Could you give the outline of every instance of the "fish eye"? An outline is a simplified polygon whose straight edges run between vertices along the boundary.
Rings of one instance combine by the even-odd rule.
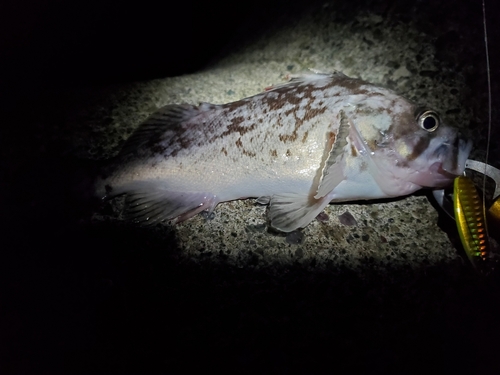
[[[429,132],[433,132],[434,131],[439,127],[440,121],[439,115],[435,112],[431,110],[427,110],[419,114],[417,118],[417,121],[420,127],[425,130]]]

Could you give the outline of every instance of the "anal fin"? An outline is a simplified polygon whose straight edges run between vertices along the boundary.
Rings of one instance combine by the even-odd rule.
[[[125,218],[133,220],[140,223],[150,225],[158,222],[177,218],[177,222],[185,220],[204,210],[212,211],[219,202],[215,194],[204,192],[180,192],[168,190],[155,182],[143,182],[141,183],[136,183],[126,191],[127,195],[126,197],[124,214]]]

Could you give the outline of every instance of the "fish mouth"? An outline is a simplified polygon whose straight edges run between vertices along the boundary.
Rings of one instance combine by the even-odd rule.
[[[444,162],[442,164],[441,168],[444,173],[450,174],[455,176],[462,175],[465,169],[465,165],[469,155],[472,148],[472,141],[470,140],[466,141],[463,139],[457,137],[457,140],[451,150],[450,156],[445,158]]]
[[[433,156],[436,161],[431,164],[424,170],[417,170],[411,177],[410,181],[422,187],[437,188],[444,188],[451,184],[456,177],[463,174],[466,162],[472,147],[472,141],[466,141],[457,137],[453,143],[444,143],[436,149]]]
[[[466,162],[472,148],[472,140],[467,140],[457,137],[453,145],[448,152],[443,161],[437,162],[431,165],[430,171],[434,176],[434,182],[428,187],[442,188],[447,186],[458,176],[464,174]]]
[[[447,170],[445,164],[446,163],[437,162],[432,164],[429,170],[430,176],[430,180],[427,184],[423,184],[423,186],[431,187],[436,188],[443,188],[451,184],[451,183],[457,176],[462,174],[465,167],[465,161],[464,163],[464,167],[461,172],[457,173],[459,169],[456,168],[452,171]]]

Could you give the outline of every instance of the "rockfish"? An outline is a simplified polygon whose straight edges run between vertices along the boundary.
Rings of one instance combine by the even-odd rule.
[[[126,194],[126,216],[138,221],[151,223],[174,219],[181,221],[207,209],[210,214],[220,202],[255,197],[259,203],[269,204],[270,226],[288,232],[307,225],[331,202],[362,200],[395,197],[410,194],[423,187],[442,188],[463,172],[472,143],[460,139],[456,130],[442,123],[438,114],[431,109],[421,107],[390,90],[335,72],[331,74],[312,74],[300,76],[257,95],[227,104],[167,105],[148,118],[127,141],[118,155],[103,172],[96,182],[96,194],[103,199]]]

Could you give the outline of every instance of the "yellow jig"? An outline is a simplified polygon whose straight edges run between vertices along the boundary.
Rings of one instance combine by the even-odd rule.
[[[466,253],[474,266],[477,267],[479,263],[486,260],[489,252],[489,246],[485,215],[482,202],[477,190],[469,177],[461,176],[454,179],[454,190],[453,197],[455,217],[459,234]]]

